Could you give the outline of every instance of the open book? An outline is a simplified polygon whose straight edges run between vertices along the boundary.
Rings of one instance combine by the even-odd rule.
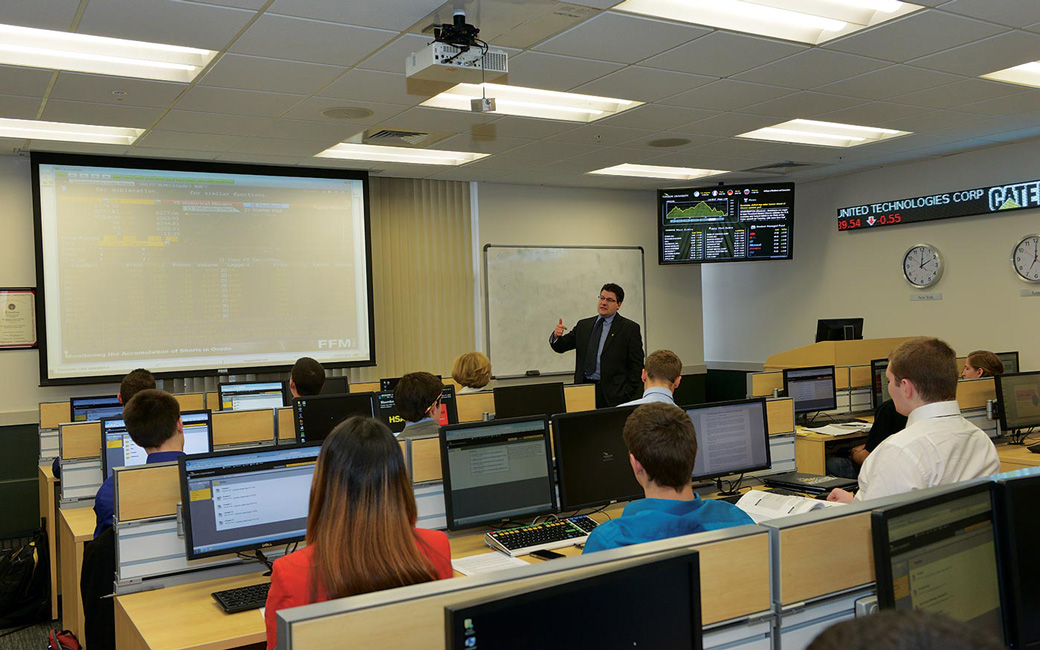
[[[842,505],[837,502],[832,502],[797,496],[781,495],[762,490],[752,489],[747,492],[737,501],[736,506],[749,515],[755,523],[777,518],[806,513],[815,510]]]

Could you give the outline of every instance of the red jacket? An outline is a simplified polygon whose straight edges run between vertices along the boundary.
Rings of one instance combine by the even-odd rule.
[[[267,650],[273,650],[277,643],[276,614],[278,610],[310,604],[310,584],[313,547],[307,547],[274,561],[271,583],[265,610],[265,618],[267,637]],[[422,543],[418,544],[420,552],[433,564],[437,579],[448,579],[453,577],[450,548],[448,538],[444,532],[424,529],[414,529]],[[319,601],[326,600],[324,596],[319,595]]]

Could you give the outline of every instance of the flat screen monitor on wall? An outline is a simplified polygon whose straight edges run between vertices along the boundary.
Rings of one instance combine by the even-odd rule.
[[[734,185],[658,191],[659,264],[673,264],[792,259],[794,203],[794,183],[774,183],[770,184]]]
[[[864,318],[837,318],[833,319],[818,319],[815,342],[828,341],[836,341],[859,340],[863,339],[863,330]]]
[[[328,367],[372,365],[374,357],[367,172],[341,170],[33,153],[31,165],[36,233],[41,384],[116,381],[135,368],[144,367],[163,378],[237,371],[286,371],[299,357],[310,356]]]

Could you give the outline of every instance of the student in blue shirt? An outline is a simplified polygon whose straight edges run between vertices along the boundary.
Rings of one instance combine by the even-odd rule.
[[[589,536],[583,552],[592,552],[723,528],[753,523],[751,518],[737,507],[724,501],[703,500],[693,491],[691,478],[697,451],[697,445],[694,427],[688,415],[676,406],[663,403],[650,403],[638,407],[627,419],[623,434],[634,474],[643,489],[646,498],[630,502],[625,508],[622,516],[600,525]]]
[[[622,404],[620,406],[637,405],[656,402],[661,402],[675,405],[673,394],[681,381],[682,363],[678,356],[670,350],[657,350],[648,355],[641,376],[644,386],[644,391],[642,397]]]
[[[184,436],[179,404],[173,396],[163,390],[147,389],[139,392],[124,405],[123,416],[127,431],[133,441],[148,453],[146,462],[150,464],[172,461],[184,454]],[[94,534],[95,539],[105,530],[113,525],[114,505],[114,488],[113,477],[109,477],[98,490],[94,506],[97,522]]]

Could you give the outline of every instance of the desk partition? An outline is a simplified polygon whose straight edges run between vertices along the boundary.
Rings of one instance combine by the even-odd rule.
[[[61,474],[60,487],[60,501],[63,506],[78,505],[90,506],[103,479],[100,455],[101,449],[101,428],[99,420],[86,422],[64,423],[59,425],[58,433]]]
[[[212,425],[214,446],[239,445],[272,444],[275,440],[275,409],[258,409],[256,410],[230,411],[218,411],[212,412]]]

